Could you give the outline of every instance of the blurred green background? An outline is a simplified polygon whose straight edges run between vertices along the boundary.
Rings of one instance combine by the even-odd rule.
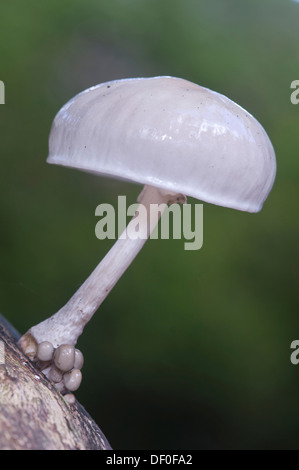
[[[1,162],[0,185],[0,311],[22,333],[59,309],[112,246],[112,240],[99,241],[95,236],[95,207],[102,202],[117,204],[117,195],[128,195],[128,203],[134,203],[141,187],[46,164],[49,130],[55,114],[68,99],[85,88],[104,81],[130,77],[169,75],[185,78],[226,95],[247,109],[264,125],[276,150],[278,169],[275,185],[262,211],[255,215],[204,204],[204,245],[200,251],[183,251],[184,240],[150,240],[89,323],[78,343],[85,356],[82,386],[75,395],[102,429],[114,449],[299,449],[299,368],[290,363],[290,343],[299,337],[298,284],[299,222],[298,218],[299,182],[298,130],[299,106],[290,104],[291,82],[299,77],[298,42],[299,4],[290,0],[74,0],[57,1],[11,0],[0,4],[0,78],[6,85],[6,104],[0,106],[0,142]]]

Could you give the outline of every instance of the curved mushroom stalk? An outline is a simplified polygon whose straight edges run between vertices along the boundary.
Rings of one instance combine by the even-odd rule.
[[[178,202],[182,203],[186,202],[186,197],[179,193],[170,192],[146,185],[143,189],[138,198],[139,205],[134,216],[129,223],[125,230],[104,258],[68,302],[54,315],[33,327],[24,335],[20,338],[19,343],[25,353],[34,360],[38,359],[47,364],[43,372],[50,377],[55,375],[55,371],[49,362],[53,361],[56,368],[68,373],[74,366],[74,359],[70,359],[70,365],[65,370],[57,364],[58,352],[63,346],[73,351],[69,354],[75,355],[74,347],[85,326],[90,320],[109,293],[139,252],[150,235],[155,228],[158,221],[168,204]],[[157,205],[157,210],[151,211],[151,205]],[[68,374],[68,384],[70,379]]]
[[[184,194],[206,202],[243,211],[259,212],[273,185],[276,172],[275,152],[266,131],[252,115],[225,96],[180,78],[166,76],[118,80],[94,86],[78,94],[62,107],[55,117],[50,134],[48,162],[79,169],[101,175],[108,175],[146,185],[139,198],[140,206],[124,232],[98,266],[65,306],[50,318],[33,327],[21,338],[20,343],[25,353],[40,361],[45,373],[56,380],[67,373],[62,387],[74,387],[82,380],[74,364],[72,371],[61,371],[54,360],[63,344],[66,349],[73,348],[84,327],[143,246],[155,225],[150,218],[150,204],[160,204],[162,213],[168,203],[185,201]],[[43,362],[37,350],[47,351],[54,349],[50,361]],[[144,237],[135,236],[138,213],[139,231]],[[45,341],[51,345],[39,347]]]

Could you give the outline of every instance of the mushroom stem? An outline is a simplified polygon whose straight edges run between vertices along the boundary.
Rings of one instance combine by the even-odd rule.
[[[35,340],[38,344],[44,341],[50,341],[56,349],[61,344],[75,345],[85,326],[139,252],[154,229],[160,217],[169,203],[180,202],[185,202],[185,196],[146,185],[138,198],[139,205],[134,216],[124,231],[104,258],[68,302],[54,315],[30,329],[20,340],[20,345],[26,353],[29,343]],[[155,211],[155,220],[153,220],[153,211],[149,210],[152,204],[159,204],[159,212]],[[129,235],[136,232],[136,218],[138,214],[138,234],[142,233],[143,237]]]

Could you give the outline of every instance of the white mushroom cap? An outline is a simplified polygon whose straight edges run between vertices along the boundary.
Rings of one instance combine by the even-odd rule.
[[[241,107],[223,95],[182,79],[171,77],[155,77],[118,80],[101,84],[87,89],[70,100],[57,114],[51,130],[48,162],[147,184],[178,193],[182,193],[210,203],[255,213],[260,210],[272,187],[276,172],[275,153],[266,132],[256,119]]]

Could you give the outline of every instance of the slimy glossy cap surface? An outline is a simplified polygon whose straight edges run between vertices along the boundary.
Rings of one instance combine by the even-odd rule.
[[[65,387],[70,391],[76,391],[79,387],[81,383],[82,379],[82,375],[80,370],[78,369],[73,369],[73,370],[65,374],[63,378]]]
[[[155,77],[118,80],[101,84],[87,89],[70,100],[56,115],[50,135],[48,162],[145,184],[184,194],[214,204],[255,213],[260,210],[272,187],[276,172],[275,153],[266,132],[256,119],[240,106],[224,96],[183,79],[171,77]]]
[[[40,343],[37,348],[37,356],[39,360],[44,361],[48,361],[52,359],[54,350],[53,344],[47,341],[43,341],[45,342]]]
[[[55,350],[54,357],[54,362],[56,367],[62,371],[68,371],[72,369],[74,365],[75,359],[75,349],[74,347],[70,345],[64,344],[65,345],[61,345]]]

